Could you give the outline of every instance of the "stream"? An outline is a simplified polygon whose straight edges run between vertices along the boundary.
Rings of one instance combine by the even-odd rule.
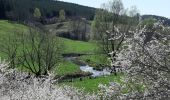
[[[104,69],[101,71],[96,70],[92,67],[87,64],[77,64],[80,65],[80,70],[84,72],[89,72],[93,74],[91,75],[92,77],[99,77],[99,76],[103,76],[103,75],[110,75],[111,73],[110,73],[110,70]],[[78,58],[79,56],[67,56],[67,57],[64,57],[65,60],[72,61],[74,63],[75,61],[79,61],[76,58]],[[73,61],[74,61],[74,62]]]
[[[80,69],[85,72],[89,72],[93,74],[90,76],[95,77],[106,75],[110,75],[110,71],[109,71],[105,69],[102,70],[104,71],[98,71],[93,69],[95,68],[88,66],[90,65],[85,65],[87,66],[80,66]]]

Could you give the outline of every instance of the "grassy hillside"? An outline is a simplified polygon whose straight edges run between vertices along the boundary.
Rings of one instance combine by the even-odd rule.
[[[20,33],[28,31],[28,27],[25,26],[21,24],[13,23],[15,22],[10,22],[6,20],[0,20],[0,42],[4,41],[2,42],[7,43],[6,39],[10,36],[12,36],[17,33]],[[1,51],[0,53],[0,57],[5,58],[6,54],[5,56]]]
[[[63,38],[59,38],[64,42],[64,53],[90,53],[94,52],[97,48],[97,45],[94,43],[89,42],[77,41],[72,40]],[[1,37],[5,36],[9,36],[11,34],[24,32],[28,31],[29,28],[27,26],[20,24],[14,23],[13,21],[13,23],[6,20],[0,20],[0,37],[1,35],[0,39],[4,39]]]
[[[97,45],[94,43],[89,42],[77,41],[67,39],[63,38],[62,37],[63,43],[64,41],[65,47],[64,52],[67,53],[94,53],[97,49]]]
[[[95,52],[97,49],[97,44],[96,44],[92,42],[88,42],[69,40],[71,39],[60,38],[64,45],[63,53],[95,53]],[[98,89],[98,84],[100,83],[107,84],[111,81],[120,81],[118,80],[120,76],[116,77],[113,75],[110,76],[97,78],[98,79],[92,79],[86,78],[81,81],[79,79],[73,80],[75,81],[71,83],[67,82],[63,83],[65,84],[78,87],[79,88],[80,88],[84,87],[87,92],[97,91]],[[0,20],[0,40],[4,40],[5,41],[4,37],[7,37],[11,35],[12,34],[26,32],[28,31],[29,27],[28,27],[24,25],[10,22],[6,20]],[[59,64],[55,69],[55,74],[58,75],[64,75],[77,73],[81,72],[79,65],[74,64],[73,62],[69,61],[62,60]],[[108,61],[104,58],[103,57],[105,56],[99,55],[85,55],[87,56],[82,56],[80,59],[84,61],[85,61],[89,60],[91,64],[101,63],[105,63]],[[1,51],[0,53],[0,57],[4,56]],[[101,62],[102,61],[104,62]]]
[[[97,49],[97,44],[93,42],[89,42],[79,41],[77,39],[77,41],[64,38],[61,38],[61,39],[64,43],[65,47],[64,49],[64,53],[92,53],[96,51]],[[49,31],[49,32],[53,34],[57,34],[61,33],[61,34],[65,32],[66,32],[66,33],[70,31],[70,22],[68,21],[66,22],[61,22],[53,24],[47,25],[45,25],[45,29]],[[91,25],[87,24],[88,27],[91,27],[89,26]],[[90,33],[85,33],[88,34]]]
[[[96,51],[97,45],[95,43],[79,41],[76,41],[63,38],[60,38],[64,45],[63,52],[64,53],[94,53],[95,49]],[[26,25],[19,24],[5,20],[0,20],[0,40],[5,42],[9,42],[4,39],[11,35],[18,33],[27,32],[29,28],[30,27],[24,26]],[[59,74],[60,74],[72,72],[79,71],[79,68],[77,68],[77,65],[76,65],[71,62],[64,61],[62,62],[61,62],[59,70],[62,70],[57,72],[59,72]],[[0,53],[0,57],[5,58],[6,54],[5,56],[1,51]],[[67,66],[70,66],[70,68],[69,70]]]
[[[25,25],[14,23],[13,21],[13,23],[6,20],[0,20],[0,34],[1,36],[5,35],[8,36],[9,34],[13,34],[15,32],[20,32],[18,33],[22,32],[27,31],[28,27],[24,26]]]

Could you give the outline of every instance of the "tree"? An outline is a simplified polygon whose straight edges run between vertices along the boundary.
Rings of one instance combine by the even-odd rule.
[[[0,18],[6,19],[17,20],[22,21],[27,20],[33,17],[34,17],[34,9],[36,8],[40,9],[41,13],[41,16],[44,18],[50,18],[54,17],[59,16],[59,11],[64,8],[65,11],[68,11],[64,14],[70,17],[76,16],[80,16],[85,18],[89,20],[92,20],[94,16],[95,10],[95,8],[87,7],[79,5],[68,3],[63,2],[58,0],[0,0]],[[78,10],[74,11],[76,10],[74,9],[80,9]]]
[[[155,32],[153,32],[152,39],[146,43],[145,44],[146,36],[146,32],[149,31],[145,26],[143,27],[139,27],[137,26],[135,31],[131,32],[133,33],[133,37],[129,38],[126,38],[126,41],[124,41],[126,48],[122,49],[118,55],[118,56],[122,63],[126,64],[126,70],[125,77],[121,80],[126,84],[119,84],[115,83],[108,87],[107,90],[102,90],[105,91],[109,91],[106,93],[109,97],[113,97],[117,99],[130,100],[128,99],[139,100],[155,100],[157,99],[162,100],[166,100],[170,99],[170,48],[170,41],[168,40],[168,36],[161,33],[164,33],[164,27],[163,25],[159,23],[158,25],[154,24],[153,30],[154,28]],[[159,32],[160,36],[158,39],[156,33]],[[123,92],[125,89],[128,93],[128,95]]]
[[[0,12],[0,16],[1,20],[3,18],[5,18],[5,3],[1,0],[0,3],[0,10],[1,14]]]
[[[109,57],[111,62],[111,68],[113,73],[114,71],[116,75],[116,67],[120,66],[121,65],[117,64],[117,55],[120,51],[123,44],[124,39],[125,41],[125,36],[131,34],[130,31],[131,30],[132,30],[133,25],[135,26],[134,22],[133,21],[135,14],[132,16],[131,17],[127,16],[126,12],[125,11],[122,3],[121,0],[113,0],[115,1],[111,1],[107,4],[103,4],[103,8],[97,11],[93,22],[92,25],[93,26],[94,38],[96,38],[97,41],[98,39],[98,43],[101,44],[101,48],[103,52],[104,53]]]
[[[11,62],[10,65],[11,68],[15,68],[19,67],[27,69],[33,73],[37,76],[46,75],[49,73],[46,73],[56,67],[61,58],[61,47],[62,47],[57,37],[53,36],[52,34],[42,33],[41,32],[36,30],[30,29],[28,33],[16,34],[15,33],[13,37],[10,37],[8,40],[8,37],[6,43],[2,42],[1,42],[0,46],[2,47],[1,50],[6,55],[7,55],[8,60]]]
[[[17,58],[18,54],[17,56],[18,52],[20,38],[17,37],[19,36],[17,32],[13,34],[9,34],[8,36],[2,36],[4,35],[1,36],[0,45],[0,52],[2,52],[2,53],[5,57],[3,58],[6,58],[10,63],[9,62],[10,68],[16,68],[18,66],[18,62]]]
[[[154,28],[154,24],[157,22],[156,19],[152,18],[146,18],[148,19],[144,19],[143,22],[142,20],[140,24],[142,28],[143,27],[145,26],[145,29],[147,29],[147,31],[154,31],[153,28]]]
[[[74,34],[74,39],[77,40],[85,40],[83,41],[87,40],[87,33],[86,35],[88,28],[88,24],[87,20],[82,18],[77,17],[71,20],[73,21],[70,21],[70,26],[69,24],[70,28],[70,29],[73,33],[71,34]]]
[[[41,13],[39,9],[40,8],[35,8],[34,10],[34,14],[33,14],[35,18],[40,18],[41,17]]]
[[[60,10],[59,13],[59,19],[62,21],[66,20],[65,19],[65,11],[64,10]]]

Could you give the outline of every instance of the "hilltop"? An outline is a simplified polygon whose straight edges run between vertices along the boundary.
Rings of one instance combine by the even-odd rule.
[[[57,17],[59,15],[59,11],[63,9],[66,13],[66,16],[71,18],[76,16],[85,18],[90,20],[90,19],[92,20],[94,16],[95,12],[96,9],[91,7],[84,6],[72,3],[65,2],[61,1],[47,0],[0,0],[0,19],[4,19],[19,20],[27,20],[32,18],[33,16],[33,12],[35,8],[39,8],[41,12],[42,16],[42,17],[47,18]]]
[[[157,20],[158,21],[162,22],[164,24],[162,25],[169,26],[170,26],[170,19],[162,16],[154,15],[145,15],[141,16],[142,18],[142,20],[150,18],[153,18]]]

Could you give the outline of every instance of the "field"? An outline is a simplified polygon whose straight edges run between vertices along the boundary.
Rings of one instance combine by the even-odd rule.
[[[92,65],[92,66],[98,64],[104,64],[108,63],[108,61],[105,55],[94,54],[96,52],[98,48],[96,43],[94,42],[88,42],[69,40],[71,39],[60,38],[64,45],[63,53],[67,54],[71,53],[84,54],[93,54],[95,55],[85,55],[80,57],[79,59],[80,59]],[[112,75],[108,76],[104,76],[93,79],[85,78],[81,81],[78,79],[76,79],[72,82],[67,82],[61,83],[67,85],[74,86],[80,88],[84,88],[86,92],[89,92],[98,91],[98,87],[99,83],[103,84],[107,84],[111,81],[119,81],[120,77],[119,75],[117,76]],[[10,22],[6,20],[0,20],[0,40],[2,40],[7,41],[3,38],[9,36],[12,34],[27,32],[29,29],[29,27],[21,24],[13,23],[15,22]],[[61,75],[73,74],[77,72],[81,72],[79,66],[70,61],[67,61],[63,59],[55,69],[55,74],[58,75],[63,76]],[[0,57],[4,58],[5,56],[4,54],[0,52]]]
[[[84,89],[85,92],[94,93],[98,92],[99,90],[99,86],[98,88],[99,84],[108,85],[109,85],[109,82],[116,82],[121,83],[121,80],[120,80],[122,76],[122,74],[119,74],[116,76],[112,74],[112,75],[107,76],[103,76],[91,79],[87,78],[84,78],[84,79],[80,81],[79,79],[73,80],[73,82],[65,82],[60,85],[65,84],[71,86],[78,87],[76,88]]]
[[[65,47],[64,49],[64,53],[92,53],[97,49],[97,45],[94,43],[90,42],[76,41],[68,39],[62,38],[61,39],[64,43]],[[0,39],[4,39],[1,37],[6,36],[9,36],[11,34],[18,33],[27,32],[29,28],[27,26],[20,24],[18,24],[14,22],[10,22],[6,20],[0,20],[0,32],[1,38]]]
[[[97,45],[94,43],[90,42],[76,41],[68,39],[62,38],[63,41],[65,45],[64,53],[74,53],[87,54],[94,53],[97,49]]]
[[[80,72],[80,70],[79,66],[75,64],[70,61],[63,61],[59,64],[60,65],[56,67],[55,72],[56,74],[62,76],[60,75],[73,74],[76,72]]]

